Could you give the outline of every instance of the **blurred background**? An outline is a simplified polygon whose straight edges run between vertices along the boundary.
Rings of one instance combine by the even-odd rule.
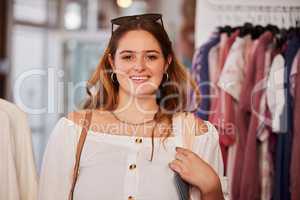
[[[41,164],[43,153],[50,133],[58,119],[67,113],[77,109],[85,96],[85,82],[96,67],[107,43],[111,33],[110,19],[121,16],[148,13],[162,13],[164,25],[173,43],[175,51],[179,59],[189,70],[193,70],[195,76],[199,74],[199,81],[203,80],[197,68],[199,64],[197,59],[200,52],[210,46],[208,42],[214,32],[225,33],[230,40],[234,40],[238,34],[243,38],[246,34],[251,35],[253,41],[257,39],[266,31],[271,31],[274,36],[274,43],[276,48],[287,42],[287,34],[299,31],[300,21],[300,0],[163,0],[0,0],[0,97],[16,104],[27,114],[32,134],[33,146],[36,164],[39,170]],[[250,23],[252,31],[247,30],[246,22]],[[207,65],[208,52],[205,59]],[[239,34],[235,31],[239,29]]]

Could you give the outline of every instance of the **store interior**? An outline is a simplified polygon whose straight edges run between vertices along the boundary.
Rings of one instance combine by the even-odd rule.
[[[241,83],[249,77],[249,71],[242,72],[238,66],[242,65],[237,57],[242,57],[246,51],[237,52],[238,44],[237,39],[249,37],[253,43],[260,41],[263,35],[269,32],[273,35],[265,49],[276,46],[270,54],[271,58],[269,65],[275,69],[275,53],[283,56],[285,65],[297,66],[296,58],[300,57],[300,37],[299,33],[300,23],[300,0],[254,0],[250,1],[236,0],[0,0],[0,98],[14,104],[25,113],[28,121],[36,170],[39,174],[47,142],[53,128],[59,119],[72,111],[81,109],[82,103],[86,97],[86,82],[97,66],[110,37],[111,31],[110,19],[121,16],[148,13],[162,13],[164,26],[170,37],[179,60],[193,75],[199,85],[200,91],[204,96],[198,116],[217,124],[224,119],[239,127],[238,117],[244,118],[237,113],[244,113],[249,117],[248,134],[262,131],[258,128],[252,131],[250,122],[253,116],[265,115],[258,105],[254,105],[249,111],[239,104],[244,90],[250,90]],[[220,143],[222,147],[223,158],[227,163],[227,173],[232,199],[251,199],[257,188],[252,186],[257,180],[262,182],[259,192],[260,199],[297,199],[300,189],[297,181],[291,183],[294,171],[300,170],[298,162],[294,165],[294,160],[300,160],[299,153],[295,153],[297,145],[295,141],[299,142],[300,129],[296,128],[298,116],[287,111],[284,121],[277,121],[277,123],[285,123],[287,129],[277,128],[273,117],[269,123],[272,131],[263,139],[257,136],[257,142],[249,148],[255,147],[255,157],[237,155],[240,150],[236,140],[241,141],[238,130],[233,137],[221,137]],[[299,105],[299,95],[296,91],[289,96],[286,91],[277,91],[275,86],[269,95],[275,99],[267,109],[280,103],[279,96],[286,97],[285,104],[288,110],[296,114]],[[258,168],[255,179],[239,178],[245,176],[242,172],[236,176],[236,156],[248,157],[245,161],[247,170]],[[207,97],[214,91],[200,84],[204,81],[216,84],[221,95],[217,102]],[[290,78],[288,83],[295,88],[300,84],[298,72],[288,70]],[[268,91],[263,91],[258,98],[245,92],[246,96],[262,103],[261,98],[268,102]],[[288,157],[282,153],[282,159],[289,159],[288,164],[279,162],[278,154],[290,145]],[[253,75],[253,84],[261,81],[266,77],[267,83],[271,76],[270,73],[259,76]],[[284,139],[281,134],[274,134],[276,143],[272,146],[271,136],[275,132],[292,133]],[[283,72],[275,71],[273,85],[283,78]],[[277,172],[295,166],[288,174],[282,173],[280,177]],[[247,136],[243,144],[248,156],[248,139]],[[209,112],[214,107],[222,111],[214,115]],[[263,165],[267,166],[264,175],[258,166]],[[226,134],[224,127],[220,124],[218,131]],[[290,191],[286,191],[283,185],[291,184]],[[231,85],[230,81],[235,81],[233,86],[225,87],[220,84]],[[260,121],[255,119],[253,123],[259,127]],[[235,118],[225,118],[235,112]],[[231,189],[238,185],[242,186],[238,189]],[[256,59],[253,65],[259,65]],[[264,158],[270,161],[263,163]],[[222,42],[226,43],[223,50]],[[229,69],[233,64],[236,68]],[[299,171],[295,177],[300,177]],[[269,149],[270,153],[263,153]]]

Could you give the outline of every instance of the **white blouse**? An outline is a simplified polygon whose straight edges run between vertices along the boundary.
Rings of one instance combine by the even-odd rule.
[[[125,200],[129,199],[140,200],[175,200],[179,199],[174,181],[174,172],[170,169],[168,165],[175,157],[175,148],[178,143],[178,138],[176,135],[165,140],[164,145],[161,142],[162,138],[154,138],[154,157],[150,162],[152,144],[151,146],[151,137],[141,137],[106,134],[89,130],[81,156],[79,176],[75,187],[74,196],[74,200]],[[68,199],[71,184],[73,168],[75,160],[76,145],[80,135],[82,127],[78,125],[66,118],[61,118],[55,127],[53,132],[50,137],[45,153],[40,177],[39,200],[64,200]],[[220,176],[223,189],[226,192],[226,181],[223,176],[223,163],[219,145],[218,134],[215,128],[209,122],[205,122],[208,126],[208,132],[202,135],[196,137],[193,148],[194,152],[211,165]],[[191,193],[193,200],[200,200],[200,192],[194,187]]]

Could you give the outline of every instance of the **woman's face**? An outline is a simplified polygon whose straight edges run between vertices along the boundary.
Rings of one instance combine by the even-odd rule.
[[[135,96],[148,95],[156,94],[155,93],[159,86],[162,80],[164,72],[167,70],[167,65],[171,60],[167,62],[163,55],[162,51],[158,42],[152,34],[146,31],[140,30],[128,31],[119,41],[118,46],[115,55],[114,60],[109,59],[114,69],[114,71],[117,75],[117,78],[120,85],[120,89]]]

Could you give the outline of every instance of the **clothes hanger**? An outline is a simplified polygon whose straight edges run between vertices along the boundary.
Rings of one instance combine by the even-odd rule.
[[[239,36],[240,37],[242,38],[251,33],[252,29],[253,29],[253,25],[251,23],[247,22],[245,23],[244,24],[244,25],[240,27],[240,31]]]
[[[251,36],[253,40],[257,39],[265,32],[265,28],[264,27],[260,25],[257,25],[252,29]]]

